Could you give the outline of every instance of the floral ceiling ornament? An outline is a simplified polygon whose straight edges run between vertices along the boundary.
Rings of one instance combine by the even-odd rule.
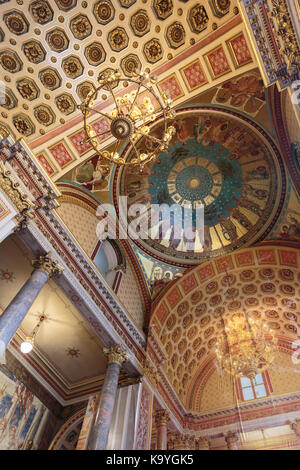
[[[83,15],[79,15],[77,16],[71,20],[70,24],[70,28],[75,38],[82,40],[90,35],[92,31],[92,26],[87,16]]]
[[[108,37],[108,41],[110,46],[112,50],[118,52],[122,50],[128,46],[128,43],[129,39],[127,34],[124,28],[118,27],[109,32]]]
[[[153,5],[153,7],[158,18],[163,20],[170,16],[172,14],[173,8],[173,4],[172,0],[154,0]]]
[[[231,2],[230,0],[212,0],[211,3],[214,14],[218,17],[222,17],[228,13],[230,8]]]
[[[153,39],[149,41],[144,45],[144,53],[149,63],[155,63],[161,59],[163,55],[163,51],[160,43],[157,39]]]
[[[166,35],[169,45],[173,48],[177,48],[184,44],[185,40],[185,32],[184,28],[181,23],[177,22],[173,22],[167,29]]]
[[[4,15],[3,18],[6,25],[10,32],[13,33],[17,35],[21,35],[28,32],[29,24],[27,20],[23,14],[19,12],[15,11],[16,12],[11,12]]]
[[[101,0],[95,4],[93,11],[96,18],[99,23],[104,25],[112,21],[115,15],[115,10],[110,0]]]
[[[133,78],[122,77],[118,70],[108,73],[100,73],[98,80],[99,85],[96,89],[89,92],[86,98],[79,107],[83,113],[86,138],[81,144],[89,142],[101,157],[119,165],[136,165],[142,169],[147,162],[157,158],[160,152],[167,149],[176,129],[172,125],[168,126],[168,119],[173,119],[175,114],[171,109],[171,101],[167,94],[163,92],[161,100],[159,93],[154,88],[157,81],[156,77],[151,77],[146,73],[135,72]],[[97,101],[102,95],[102,90],[109,91],[115,103],[115,107],[109,114],[101,112],[97,107]],[[99,135],[90,123],[90,117],[94,112],[106,118],[111,129],[102,131]],[[115,140],[114,151],[102,150],[101,143],[101,136],[109,133]],[[150,124],[159,117],[164,121],[160,135],[152,136]],[[115,92],[113,86],[126,83],[130,83],[131,91],[119,97]],[[122,158],[118,152],[121,146],[126,146],[129,150],[126,158]],[[152,149],[146,153],[146,141],[152,142]],[[153,102],[157,104],[158,108],[154,108]]]
[[[195,33],[199,33],[204,30],[207,26],[207,24],[209,19],[205,8],[203,5],[198,4],[191,8],[191,9],[188,16],[188,20],[191,30]]]
[[[13,282],[16,278],[13,272],[9,272],[7,268],[6,270],[0,269],[0,281],[5,281],[6,283]]]
[[[46,53],[45,49],[43,47],[38,41],[33,40],[23,44],[23,51],[27,59],[31,62],[36,64],[41,62],[45,59]]]
[[[130,22],[131,27],[136,35],[138,36],[142,36],[147,33],[150,29],[150,21],[147,12],[144,10],[140,10],[132,16]]]
[[[30,4],[30,10],[33,17],[39,24],[45,24],[49,22],[53,19],[53,11],[47,1],[35,1]]]

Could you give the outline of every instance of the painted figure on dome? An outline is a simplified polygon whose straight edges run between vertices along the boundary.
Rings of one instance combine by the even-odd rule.
[[[75,182],[85,187],[90,190],[100,190],[107,186],[107,177],[110,171],[109,167],[99,158],[98,158],[96,163],[91,160],[86,162],[75,170]]]
[[[280,238],[293,240],[298,241],[300,241],[300,214],[293,210],[289,210],[285,218],[285,221],[281,228],[281,232],[279,234]]]

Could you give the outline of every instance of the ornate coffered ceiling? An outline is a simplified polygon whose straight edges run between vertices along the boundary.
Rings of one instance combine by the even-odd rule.
[[[230,255],[202,264],[188,273],[167,290],[165,294],[156,305],[151,322],[166,352],[167,359],[163,365],[165,373],[187,410],[201,412],[197,399],[199,388],[207,376],[208,369],[215,370],[216,362],[215,349],[218,335],[222,332],[222,316],[226,320],[246,309],[249,316],[264,322],[272,329],[279,340],[291,342],[295,341],[299,332],[299,319],[298,315],[300,298],[299,254],[296,250],[285,248],[280,249],[270,246],[243,250],[234,255]],[[228,272],[228,276],[225,271],[225,265]]]
[[[135,68],[151,68],[161,66],[188,49],[196,43],[234,18],[238,12],[235,0],[213,0],[209,2],[184,2],[180,0],[141,0],[129,2],[120,0],[74,1],[45,0],[26,2],[19,0],[9,0],[0,2],[0,14],[2,21],[0,33],[0,66],[3,72],[5,100],[1,107],[2,124],[8,125],[17,136],[23,136],[30,140],[45,134],[74,118],[78,113],[76,105],[80,103],[92,87],[99,73],[109,68],[120,68],[129,78]]]

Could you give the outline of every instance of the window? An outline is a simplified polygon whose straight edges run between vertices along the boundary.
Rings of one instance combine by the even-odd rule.
[[[263,374],[257,374],[254,379],[250,379],[245,377],[239,379],[240,383],[240,391],[241,399],[244,401],[252,400],[265,397],[268,395],[267,387],[265,382],[265,378]]]

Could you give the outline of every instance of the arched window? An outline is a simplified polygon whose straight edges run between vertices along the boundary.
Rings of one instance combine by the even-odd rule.
[[[267,371],[256,375],[254,379],[250,379],[245,377],[238,379],[237,383],[238,395],[240,400],[245,401],[253,400],[266,397],[272,392],[272,389],[269,376]]]
[[[92,258],[95,264],[107,282],[114,291],[117,292],[119,287],[122,276],[125,271],[125,259],[120,248],[118,243],[115,240],[107,239],[106,240],[98,244],[95,250]]]

